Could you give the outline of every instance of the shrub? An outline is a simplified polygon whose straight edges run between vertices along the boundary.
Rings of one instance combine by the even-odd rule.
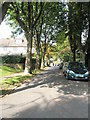
[[[2,64],[9,64],[6,66],[14,66],[15,63],[15,65],[18,64],[23,64],[23,70],[25,67],[25,61],[26,57],[25,56],[15,55],[5,55],[7,56],[3,56],[2,59]],[[32,61],[32,68],[34,71],[35,68],[36,58],[33,58]]]
[[[25,63],[25,57],[24,56],[16,55],[5,55],[7,56],[3,56],[2,59],[2,64],[12,64]]]

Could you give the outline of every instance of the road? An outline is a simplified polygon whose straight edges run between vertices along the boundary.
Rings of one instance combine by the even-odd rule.
[[[41,73],[33,78],[27,83],[23,85],[17,89],[11,94],[6,96],[1,99],[2,101],[2,118],[88,118],[88,82],[82,81],[80,81],[66,80],[62,73],[58,68],[59,67],[52,67],[47,70]]]

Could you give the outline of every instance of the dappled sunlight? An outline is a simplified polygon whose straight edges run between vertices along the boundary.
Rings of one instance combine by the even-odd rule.
[[[80,81],[78,84],[77,81],[71,81],[71,83],[69,83],[68,85],[65,85],[66,84],[62,85],[62,87],[58,87],[58,92],[60,92],[61,89],[64,92],[64,94],[73,94],[73,95],[79,95],[80,96],[80,95],[87,95],[88,94],[88,83],[87,84],[83,82],[82,84]],[[72,83],[73,82],[73,83]]]
[[[58,69],[49,69],[51,70],[47,70],[47,72],[37,75],[31,79],[31,80],[19,87],[10,94],[10,95],[3,98],[3,117],[20,118],[43,118],[87,118],[88,116],[88,82],[80,81],[66,80],[64,76],[62,78],[60,75],[61,71]],[[19,97],[19,101],[18,99]]]
[[[46,87],[51,88],[55,88],[58,93],[62,93],[62,91],[65,95],[70,94],[76,95],[81,96],[79,95],[84,95],[84,96],[88,94],[88,82],[81,81],[67,80],[65,78],[60,70],[55,67],[55,69],[51,68],[53,69],[46,70],[45,72],[39,73],[41,74],[34,76],[36,77],[31,78],[31,80],[21,86],[16,89],[17,90],[12,91],[12,93],[16,92],[20,92],[20,91],[32,88],[38,87],[42,88]]]

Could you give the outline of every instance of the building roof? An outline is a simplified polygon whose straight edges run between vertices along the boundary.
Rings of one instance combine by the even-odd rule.
[[[16,39],[12,38],[7,39],[9,38],[1,38],[0,41],[0,46],[3,47],[26,47],[27,45],[27,40],[22,38],[14,38]]]

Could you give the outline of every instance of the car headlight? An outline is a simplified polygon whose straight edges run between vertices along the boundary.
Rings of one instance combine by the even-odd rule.
[[[69,69],[67,69],[67,73],[69,73]]]
[[[69,73],[73,74],[75,73],[71,70],[70,69]]]
[[[89,73],[88,70],[85,74],[86,75],[90,74]]]

